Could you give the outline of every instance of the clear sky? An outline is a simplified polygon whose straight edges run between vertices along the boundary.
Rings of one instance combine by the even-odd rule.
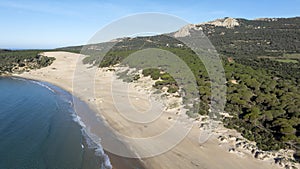
[[[300,0],[205,0],[125,0],[79,0],[0,0],[0,17],[1,21],[0,32],[0,48],[53,48],[72,45],[85,44],[95,33],[106,25],[122,17],[137,13],[150,12],[159,12],[178,16],[190,23],[199,23],[225,17],[231,17],[246,18],[250,19],[262,17],[291,17],[300,16]]]

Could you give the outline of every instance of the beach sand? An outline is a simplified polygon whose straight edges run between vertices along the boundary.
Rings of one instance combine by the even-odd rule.
[[[124,109],[125,106],[116,107],[114,98],[112,98],[112,85],[114,89],[113,94],[117,98],[122,99],[124,94],[130,94],[131,100],[130,104],[135,106],[138,112],[140,112],[148,118],[147,114],[142,112],[150,108],[150,115],[153,107],[154,106],[147,102],[147,91],[140,90],[136,87],[130,86],[121,80],[117,80],[114,71],[104,71],[94,67],[89,68],[81,63],[82,55],[65,52],[46,52],[44,55],[57,58],[53,64],[47,67],[20,74],[15,76],[49,82],[62,88],[72,93],[86,103],[107,123],[108,129],[125,136],[139,138],[152,137],[173,126],[176,120],[169,120],[178,118],[178,116],[184,117],[184,114],[176,114],[171,110],[167,110],[158,116],[158,118],[148,123],[135,123],[123,117],[119,109]],[[198,124],[191,119],[186,119],[180,124],[182,128],[187,128],[187,123],[194,124],[190,131],[184,139],[169,150],[165,151],[168,146],[167,142],[172,142],[171,138],[163,140],[159,143],[155,143],[151,146],[149,142],[137,142],[124,138],[119,138],[130,148],[134,147],[134,150],[143,156],[147,156],[149,152],[154,154],[158,153],[152,149],[159,150],[164,153],[151,157],[139,159],[146,168],[153,169],[167,168],[190,169],[275,169],[280,168],[272,162],[258,160],[248,155],[240,156],[234,153],[230,153],[226,148],[220,146],[216,135],[213,135],[204,143],[200,145],[199,140],[200,130]],[[126,168],[126,163],[133,163],[138,162],[135,160],[131,161],[125,158],[119,157],[108,153],[114,168]],[[158,110],[162,108],[161,103],[157,102],[158,106],[153,109]],[[136,114],[130,116],[130,111],[126,111],[125,116],[132,117]],[[76,79],[76,84],[72,83],[74,78]],[[92,77],[94,81],[89,81]],[[157,104],[154,100],[152,104]],[[147,154],[142,152],[147,150]],[[97,88],[91,89],[92,86]]]

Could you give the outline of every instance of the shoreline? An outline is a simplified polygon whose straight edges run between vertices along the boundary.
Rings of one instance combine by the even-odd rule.
[[[111,153],[105,150],[103,150],[105,154],[100,156],[98,155],[96,155],[97,148],[90,148],[90,151],[94,151],[95,155],[95,156],[103,158],[103,157],[107,155],[109,157],[109,161],[112,165],[113,163],[113,169],[128,169],[137,168],[141,169],[146,168],[140,159],[130,158],[121,157]],[[75,102],[82,102],[79,104],[85,104],[82,106],[87,106],[87,108],[84,108],[85,110],[90,109],[89,111],[92,111],[92,113],[96,113],[90,106],[85,102],[77,98],[68,91],[60,87],[50,83],[50,86],[47,85],[49,84],[44,84],[45,82],[48,83],[50,82],[34,79],[18,76],[0,76],[0,78],[2,77],[6,78],[10,78],[14,79],[27,81],[37,83],[42,83],[38,85],[41,85],[48,88],[49,87],[51,91],[53,86],[57,87],[66,92],[71,96],[71,100],[75,98],[77,101]],[[83,144],[86,146],[88,146],[88,140],[92,139],[90,138],[86,138],[85,134],[84,133],[83,137],[85,140]],[[106,132],[113,132],[108,128],[103,129],[108,131]],[[82,127],[83,126],[79,123],[81,122],[76,122],[78,125]],[[75,111],[75,115],[77,115],[76,113]]]
[[[2,76],[2,74],[0,77],[8,78],[12,78],[26,80],[39,83],[48,83],[61,89],[68,93],[72,97],[70,101],[77,102],[82,102],[78,104],[85,104],[82,106],[88,106],[84,109],[90,109],[91,112],[96,114],[95,109],[94,107],[89,104],[88,103],[88,102],[83,100],[75,95],[74,94],[71,90],[58,83],[54,82],[50,80],[46,80],[41,78],[22,76],[23,74],[24,73],[28,73],[30,74],[30,72],[24,72],[19,74],[7,74]],[[112,165],[113,169],[130,169],[138,167],[140,169],[145,169],[144,165],[140,159],[128,158],[121,157],[113,154],[103,149],[104,153],[109,157],[109,161]],[[96,155],[96,148],[91,148],[91,151],[94,151],[96,157],[100,157],[100,156]],[[84,135],[83,138],[85,139],[84,144],[87,144],[84,146],[88,146],[87,139]],[[105,132],[113,132],[107,126],[106,128],[102,130],[108,130]],[[77,115],[76,111],[74,106],[75,115]],[[82,126],[82,125],[77,122],[79,126],[83,127]],[[30,71],[34,71],[36,70],[32,70]],[[129,148],[128,151],[130,151]],[[76,101],[73,100],[75,99]],[[87,138],[90,139],[92,138]],[[101,157],[102,158],[102,154]]]
[[[200,124],[191,118],[189,123],[194,123],[193,127],[186,137],[174,148],[157,156],[148,158],[142,159],[141,163],[145,164],[146,168],[152,169],[161,168],[183,168],[187,169],[206,168],[212,169],[213,168],[238,169],[243,168],[272,169],[280,168],[276,165],[265,161],[260,161],[249,156],[240,157],[233,153],[230,153],[219,145],[218,139],[214,134],[205,144],[200,144],[198,139],[200,132],[198,124]],[[100,104],[104,105],[104,109],[115,111],[110,107],[112,103],[108,101],[109,99],[105,97],[101,97],[103,100],[91,100],[96,97],[85,92],[81,93],[74,93],[72,81],[74,76],[74,71],[77,65],[77,61],[80,60],[80,54],[77,54],[65,52],[46,52],[45,55],[49,55],[57,59],[50,66],[36,70],[31,70],[30,72],[26,72],[15,76],[41,81],[45,81],[58,86],[76,96],[83,101],[90,107],[95,110],[95,105]],[[157,124],[146,129],[125,122],[120,119],[119,115],[106,112],[101,112],[100,117],[103,116],[106,122],[118,132],[148,134],[155,134],[154,130],[158,130],[158,126],[167,127],[169,122],[166,119],[160,120]],[[97,84],[103,84],[101,92],[105,95],[105,91],[109,92],[109,84],[104,85],[108,80],[112,78],[111,74],[101,74],[104,76],[98,79]],[[82,65],[82,68],[86,71],[86,65]],[[115,160],[119,162],[121,160],[117,159]],[[125,143],[128,144],[135,144],[133,143]],[[121,159],[125,159],[122,156]],[[106,102],[103,103],[104,99]]]

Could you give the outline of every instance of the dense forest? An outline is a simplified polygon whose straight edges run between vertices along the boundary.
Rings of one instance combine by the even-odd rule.
[[[274,56],[282,56],[286,53],[300,53],[300,43],[299,39],[300,31],[300,16],[295,18],[289,18],[267,19],[256,20],[236,19],[240,25],[230,29],[223,27],[217,27],[209,24],[201,25],[203,31],[208,37],[220,53],[234,57],[241,57]]]
[[[227,102],[225,107],[225,111],[231,114],[233,118],[225,118],[223,121],[228,128],[233,128],[242,133],[244,137],[256,142],[258,147],[263,150],[277,150],[281,148],[291,148],[299,151],[294,155],[299,158],[300,134],[300,73],[300,18],[281,18],[279,19],[268,19],[252,20],[238,19],[239,25],[232,28],[229,28],[207,24],[200,25],[203,31],[215,47],[222,58],[226,76],[227,84]],[[203,64],[192,50],[188,48],[181,42],[174,38],[164,35],[130,38],[125,38],[118,42],[104,57],[100,62],[99,56],[96,52],[85,59],[84,63],[91,63],[103,67],[114,65],[118,63],[129,55],[141,49],[153,48],[157,48],[170,51],[180,57],[188,65],[195,75],[199,88],[199,92],[201,101],[199,114],[207,114],[211,100],[211,83],[205,68]],[[153,87],[164,85],[174,86],[169,92],[176,92],[178,87],[174,80],[166,74],[167,78]],[[143,71],[144,75],[148,75],[156,79],[162,76],[157,69],[148,69]],[[79,52],[79,47],[67,48],[66,50]],[[94,49],[102,45],[89,45],[90,48]]]
[[[26,71],[28,71],[31,69],[35,69],[48,66],[49,65],[53,62],[54,58],[49,57],[41,55],[39,54],[43,51],[37,50],[6,50],[2,49],[4,50],[0,50],[0,75],[3,74],[18,73]]]
[[[236,129],[242,133],[247,139],[256,141],[258,146],[264,150],[274,150],[285,147],[296,149],[297,153],[295,155],[299,160],[300,131],[300,54],[300,18],[286,18],[253,20],[237,19],[240,25],[230,29],[222,27],[215,27],[210,25],[206,25],[203,30],[214,45],[219,53],[225,58],[225,68],[227,80],[234,79],[238,84],[228,83],[227,90],[227,98],[226,111],[234,113],[234,118],[224,120],[227,127]]]
[[[264,150],[276,150],[285,147],[293,148],[299,144],[300,111],[300,92],[299,83],[288,78],[284,78],[275,76],[270,73],[263,68],[255,69],[249,66],[224,60],[224,65],[227,81],[227,104],[224,110],[234,116],[232,118],[223,120],[228,128],[234,128],[243,133],[245,137],[256,142],[259,147]],[[195,75],[197,82],[202,103],[200,106],[199,114],[207,114],[210,102],[210,80],[203,64],[192,51],[186,48],[161,48],[175,53],[187,63]],[[100,65],[102,67],[113,65],[135,51],[126,50],[128,51],[111,51],[103,60]],[[144,76],[150,75],[153,79],[157,79],[161,76],[157,69],[148,69],[143,71]],[[172,85],[172,81],[165,84]]]
[[[237,19],[240,25],[230,29],[223,27],[218,27],[211,25],[201,25],[203,31],[207,36],[220,54],[233,58],[235,62],[250,66],[255,69],[259,68],[263,68],[276,76],[294,78],[294,80],[300,79],[299,65],[300,57],[300,17],[293,18],[276,18],[272,19],[270,18],[255,20]]]

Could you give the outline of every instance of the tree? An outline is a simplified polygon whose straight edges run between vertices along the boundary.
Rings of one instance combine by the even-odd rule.
[[[248,114],[245,115],[244,118],[245,119],[251,122],[251,123],[255,123],[256,125],[258,118],[259,118],[261,113],[260,114],[260,109],[257,107],[254,106],[249,109],[248,110]]]

